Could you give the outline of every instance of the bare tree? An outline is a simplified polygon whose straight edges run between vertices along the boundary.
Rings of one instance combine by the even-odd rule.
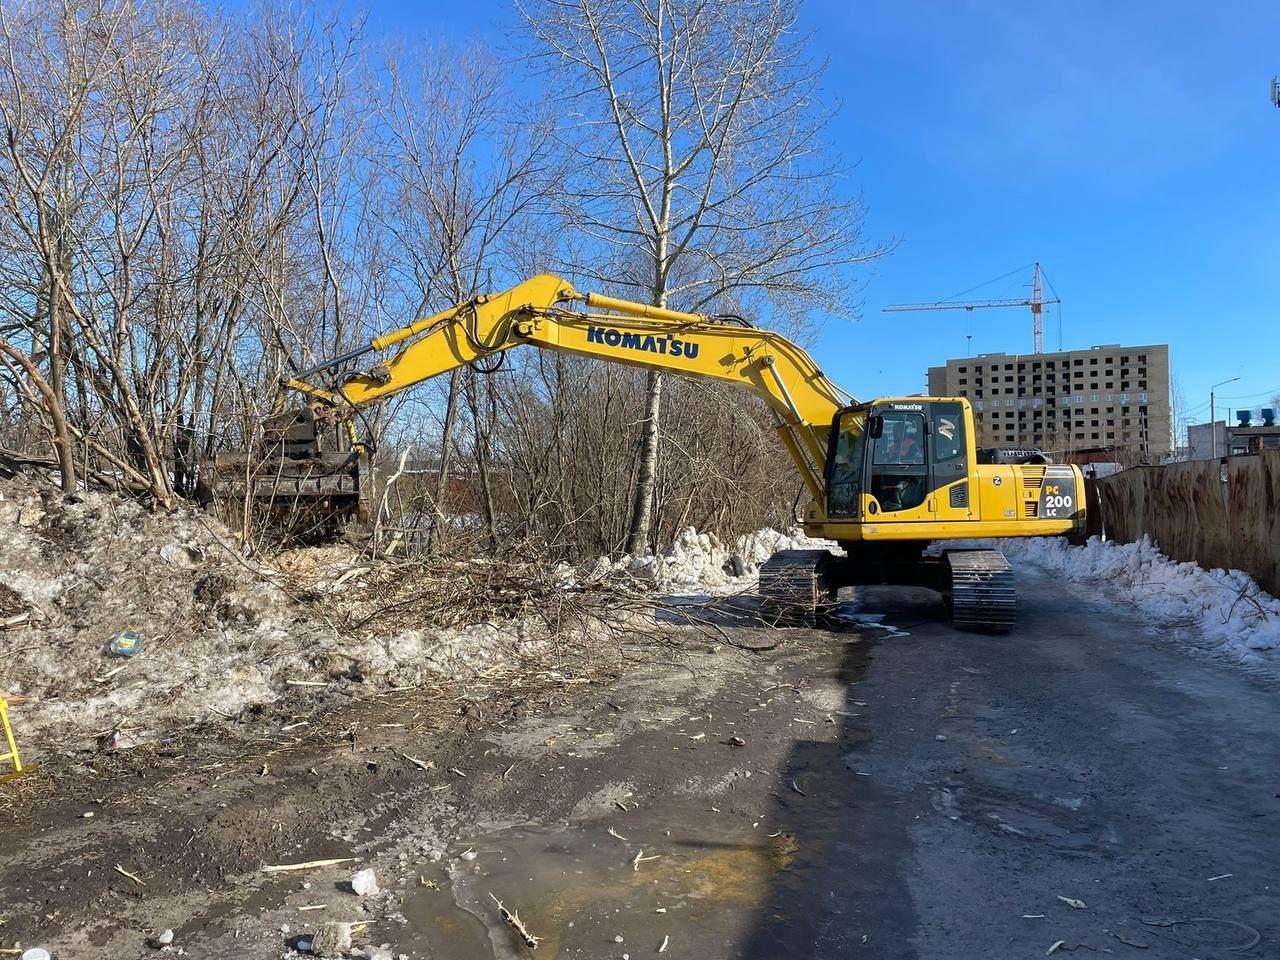
[[[702,311],[754,310],[798,324],[814,309],[849,315],[853,307],[846,268],[878,253],[863,243],[863,204],[844,188],[841,166],[828,155],[822,137],[829,115],[816,106],[821,68],[808,61],[804,37],[797,32],[797,3],[789,0],[518,0],[566,122],[559,134],[578,162],[566,194],[567,221],[594,241],[573,268],[657,306]],[[627,551],[638,555],[648,546],[661,436],[663,376],[657,371],[648,373]]]
[[[386,58],[385,87],[379,96],[382,137],[381,166],[389,201],[383,212],[384,223],[396,243],[396,268],[416,300],[416,309],[423,314],[468,300],[487,287],[517,280],[525,260],[518,241],[527,239],[519,228],[522,221],[544,211],[549,191],[558,181],[559,170],[551,149],[550,127],[530,104],[520,104],[507,84],[504,62],[477,45],[458,50],[423,43]],[[437,520],[442,520],[456,437],[460,399],[466,399],[482,513],[492,544],[499,539],[492,472],[497,405],[486,378],[470,368],[450,374],[444,405],[434,508]]]

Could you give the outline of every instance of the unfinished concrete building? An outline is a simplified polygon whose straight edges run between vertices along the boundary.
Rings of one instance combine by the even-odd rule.
[[[981,443],[990,446],[1038,447],[1062,459],[1084,451],[1114,450],[1117,459],[1132,463],[1161,461],[1173,451],[1168,346],[1164,344],[1136,346],[1109,344],[1081,350],[1025,355],[992,353],[950,360],[928,370],[928,394],[936,396],[964,396],[973,404]]]

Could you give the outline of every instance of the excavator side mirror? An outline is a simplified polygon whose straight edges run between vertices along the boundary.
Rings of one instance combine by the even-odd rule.
[[[882,436],[884,424],[883,417],[879,415],[870,417],[868,435],[873,439],[878,439]]]

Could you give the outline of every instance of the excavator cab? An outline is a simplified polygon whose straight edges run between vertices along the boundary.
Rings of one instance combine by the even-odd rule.
[[[824,550],[780,551],[761,568],[761,594],[779,606],[807,614],[832,607],[841,587],[880,584],[923,586],[941,593],[955,626],[1000,631],[1012,626],[1016,610],[1012,567],[998,550],[955,541],[992,537],[1079,536],[1085,525],[1083,476],[1076,465],[1051,465],[1039,451],[979,451],[972,408],[966,398],[906,397],[884,398],[839,409],[832,418],[824,475],[825,501],[811,504],[804,525],[808,535],[838,541],[844,556]]]
[[[911,397],[881,399],[840,409],[832,420],[824,474],[825,504],[813,503],[806,517],[806,532],[844,543],[896,541],[927,542],[968,537],[1076,535],[1084,528],[1083,478],[1076,466],[1051,464],[1038,450],[985,450],[977,448],[974,416],[967,398]]]
[[[825,474],[827,501],[825,513],[828,523],[875,520],[879,524],[961,521],[970,519],[968,484],[977,462],[971,412],[963,398],[906,398],[881,400],[841,409],[833,419]]]

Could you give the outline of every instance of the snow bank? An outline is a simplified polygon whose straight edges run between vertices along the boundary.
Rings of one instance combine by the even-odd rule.
[[[1206,571],[1194,563],[1173,561],[1163,555],[1148,538],[1125,544],[1102,541],[1095,537],[1082,546],[1072,546],[1060,539],[1001,540],[998,545],[1010,559],[1028,562],[1072,581],[1099,584],[1109,596],[1131,603],[1159,625],[1193,629],[1212,645],[1238,659],[1251,662],[1265,661],[1267,652],[1280,649],[1280,601],[1263,591],[1247,574],[1236,570]]]
[[[407,624],[388,636],[362,637],[337,629],[315,599],[299,603],[301,594],[324,594],[358,558],[350,547],[299,548],[282,556],[276,566],[240,559],[231,532],[192,509],[153,514],[131,501],[95,491],[69,497],[26,476],[0,482],[0,621],[16,618],[4,633],[6,655],[0,667],[0,696],[11,698],[26,748],[36,740],[70,742],[122,729],[141,739],[190,722],[238,716],[242,711],[298,693],[286,680],[329,681],[333,691],[357,695],[437,677],[468,676],[502,659],[518,657],[534,643],[519,622],[433,630]],[[106,644],[113,635],[129,628],[144,637],[140,651],[128,659],[109,655]],[[313,697],[319,687],[302,688]]]

